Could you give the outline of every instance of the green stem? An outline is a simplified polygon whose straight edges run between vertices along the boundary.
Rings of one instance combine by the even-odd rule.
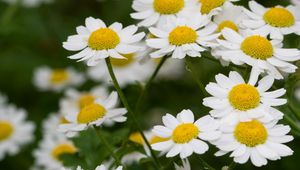
[[[199,158],[199,159],[202,165],[205,170],[216,170],[211,166],[204,160],[200,157]]]
[[[127,110],[129,114],[129,115],[133,121],[136,126],[136,127],[138,131],[142,136],[145,142],[151,153],[151,155],[154,161],[156,166],[160,169],[161,169],[161,166],[159,162],[157,157],[152,149],[150,144],[147,139],[138,122],[136,119],[136,118],[123,92],[120,87],[118,82],[116,78],[112,67],[111,62],[109,58],[107,58],[105,59],[108,70],[112,80],[114,84],[115,89],[117,90],[118,95],[119,95],[122,102],[124,106]]]
[[[295,130],[299,132],[300,132],[300,128],[298,124],[296,124],[298,123],[294,121],[289,115],[285,114],[283,119]]]
[[[191,59],[190,57],[186,57],[186,63],[188,71],[191,72],[193,79],[195,80],[197,84],[204,96],[207,96],[207,91],[206,93],[205,87],[202,82],[201,82],[197,73],[193,66],[192,61],[191,63]]]
[[[150,87],[153,81],[157,75],[159,71],[165,62],[167,60],[168,56],[164,56],[159,63],[156,68],[149,80],[147,82],[145,86],[142,90],[138,99],[137,102],[136,106],[134,110],[135,110],[135,113],[139,113],[139,111],[142,106],[142,101],[146,95],[148,90]]]
[[[293,102],[288,100],[288,107],[291,111],[296,117],[299,121],[300,119],[300,112],[297,111],[294,107],[292,103]]]
[[[113,150],[113,148],[106,139],[101,133],[97,127],[95,125],[94,127],[95,132],[96,130],[97,135],[101,141],[106,147],[106,148],[110,153],[111,155],[114,159],[117,165],[122,165],[125,170],[127,168],[123,166],[119,158],[115,153]]]

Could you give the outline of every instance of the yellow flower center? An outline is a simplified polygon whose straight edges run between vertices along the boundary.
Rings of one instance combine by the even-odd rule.
[[[135,61],[135,54],[123,54],[121,55],[127,59],[120,59],[114,58],[110,58],[111,64],[115,67],[125,67],[129,65]]]
[[[138,144],[143,145],[144,144],[144,140],[142,136],[139,132],[135,132],[131,134],[130,133],[129,140],[131,141]]]
[[[197,39],[198,36],[196,31],[189,27],[185,26],[179,26],[174,29],[174,30],[170,32],[169,36],[169,40],[170,44],[174,45],[179,46],[186,44],[195,43]]]
[[[97,120],[104,117],[106,112],[106,109],[102,106],[98,104],[94,103],[89,105],[88,105],[81,109],[77,117],[78,124],[79,123],[86,124]]]
[[[95,99],[96,98],[92,95],[88,94],[85,94],[81,96],[80,97],[78,101],[78,103],[81,109],[88,105],[89,105],[93,103],[94,103]]]
[[[93,32],[92,33],[89,38],[88,41],[88,46],[94,50],[103,50],[112,49],[116,47],[120,42],[120,38],[118,34],[113,30],[109,28],[101,28]]]
[[[229,97],[229,101],[233,107],[239,110],[245,111],[251,109],[255,108],[259,105],[260,101],[260,95],[258,91],[254,86],[247,84],[241,84],[233,87],[229,94],[228,99]]]
[[[6,121],[1,121],[0,119],[0,141],[2,141],[8,139],[12,134],[14,130],[14,129],[11,123],[10,123]]]
[[[199,0],[200,4],[201,2],[201,7],[200,12],[203,14],[207,14],[212,10],[223,5],[225,1],[226,0]]]
[[[157,136],[153,136],[150,140],[150,144],[153,144],[167,141],[171,138],[164,138]]]
[[[264,60],[265,60],[273,56],[273,47],[269,40],[264,37],[256,35],[248,37],[242,42],[241,46],[241,50],[246,54],[252,57],[253,58]]]
[[[184,6],[184,0],[154,0],[153,6],[154,6],[155,11],[161,14],[167,15],[174,14],[178,13]]]
[[[240,122],[235,128],[234,132],[234,136],[236,139],[238,141],[243,144],[244,144],[249,147],[254,147],[260,144],[264,144],[266,142],[268,135],[267,131],[263,124],[256,120],[253,120],[249,122]]]
[[[263,18],[265,21],[267,23],[272,26],[277,27],[289,27],[293,25],[294,25],[295,21],[294,15],[289,11],[286,9],[278,7],[275,7],[270,9],[264,14]]]
[[[52,154],[53,158],[57,159],[55,160],[60,160],[60,156],[64,154],[73,154],[77,152],[77,150],[75,146],[71,144],[67,143],[63,143],[65,144],[60,144],[55,147],[52,151]]]
[[[197,137],[199,133],[199,129],[194,124],[190,123],[186,123],[184,124],[178,125],[173,132],[172,137],[173,141],[176,143],[181,144],[186,143]]]
[[[238,28],[236,24],[233,22],[229,20],[226,20],[222,22],[218,25],[217,32],[221,32],[224,28],[229,28],[237,32],[238,32]]]
[[[54,70],[53,70],[50,76],[50,83],[55,85],[60,84],[68,80],[69,78],[69,74],[67,70],[61,69],[56,69]]]

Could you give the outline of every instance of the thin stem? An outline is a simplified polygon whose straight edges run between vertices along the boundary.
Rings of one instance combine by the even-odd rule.
[[[288,107],[294,115],[295,115],[298,120],[300,120],[300,112],[297,111],[294,107],[291,102],[293,101],[288,101]]]
[[[202,165],[205,170],[216,170],[211,166],[204,160],[200,157],[199,158]]]
[[[197,84],[204,96],[207,96],[207,91],[206,93],[205,87],[202,82],[201,82],[197,73],[193,66],[192,61],[191,63],[191,58],[189,57],[187,57],[185,61],[186,61],[187,68],[189,72],[191,72],[193,78],[196,82]]]
[[[138,99],[137,102],[135,109],[135,113],[139,113],[139,111],[142,106],[142,102],[147,93],[147,92],[151,85],[153,81],[157,75],[159,71],[165,62],[167,60],[168,56],[164,56],[159,63],[156,68],[149,80],[147,82],[145,86],[142,90]]]
[[[123,92],[120,87],[118,82],[113,71],[113,69],[109,58],[107,58],[105,59],[108,70],[112,80],[114,84],[114,86],[117,91],[118,95],[119,95],[122,102],[125,108],[126,108],[138,131],[142,136],[145,142],[151,153],[151,155],[154,161],[156,166],[160,169],[161,169],[161,166],[154,152],[151,147],[151,146],[141,128],[137,120],[136,119],[134,114]]]
[[[285,114],[283,118],[293,129],[299,132],[300,132],[300,128],[298,124],[296,124],[298,123],[294,121],[289,115]]]
[[[111,155],[114,159],[117,164],[118,165],[122,165],[124,169],[125,168],[127,168],[123,166],[119,158],[115,153],[113,150],[112,146],[111,146],[104,136],[100,133],[99,129],[95,126],[94,127],[95,132],[96,130],[97,135],[101,141],[106,147],[108,151],[109,151]]]

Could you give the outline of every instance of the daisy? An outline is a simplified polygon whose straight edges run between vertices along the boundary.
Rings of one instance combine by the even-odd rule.
[[[71,141],[66,138],[62,135],[57,135],[57,138],[49,138],[47,137],[43,139],[39,145],[38,149],[34,151],[35,163],[37,166],[41,167],[45,170],[58,170],[64,167],[63,166],[60,156],[64,154],[73,154],[77,153],[78,150]]]
[[[142,40],[145,34],[143,32],[136,34],[138,27],[131,25],[127,27],[123,28],[122,24],[117,22],[114,23],[108,27],[106,25],[102,20],[89,17],[85,19],[85,26],[80,26],[76,28],[77,34],[68,37],[67,41],[62,44],[64,48],[70,51],[82,51],[74,55],[68,57],[71,59],[81,59],[78,61],[83,61],[87,60],[87,66],[94,66],[98,64],[101,60],[108,57],[120,59],[126,59],[123,54],[129,54],[137,52],[141,48],[136,44],[141,40]]]
[[[173,19],[182,16],[187,16],[191,13],[196,12],[196,8],[195,7],[197,3],[197,0],[146,0],[148,1],[142,0],[134,0],[133,3],[132,8],[137,12],[131,13],[131,17],[138,20],[143,20],[137,25],[148,27],[154,25],[160,25],[168,23]]]
[[[38,89],[43,91],[50,90],[57,92],[61,91],[67,87],[72,86],[78,86],[82,84],[85,80],[84,76],[80,73],[76,71],[72,68],[60,69],[52,69],[46,66],[42,66],[42,67],[37,68],[34,73],[34,78],[33,82],[34,84]]]
[[[201,118],[194,122],[194,116],[191,110],[184,110],[175,117],[167,113],[162,119],[165,126],[155,126],[153,129],[153,133],[160,137],[165,138],[169,138],[169,140],[152,144],[152,149],[159,151],[168,151],[166,157],[173,157],[179,154],[182,159],[189,157],[194,152],[198,154],[203,154],[209,149],[208,145],[201,140],[209,141],[213,141],[219,138],[221,133],[217,130],[219,127],[219,123],[210,116],[205,116]]]
[[[103,165],[98,165],[100,166],[97,166],[95,170],[108,170],[110,169],[105,167],[107,166]],[[119,166],[115,169],[112,170],[121,170],[124,168],[122,166]],[[83,170],[79,165],[76,170]]]
[[[241,164],[245,163],[250,159],[253,165],[259,167],[267,164],[267,160],[278,160],[282,157],[288,156],[293,154],[293,151],[287,146],[283,144],[293,140],[293,137],[286,134],[290,131],[290,127],[279,124],[276,125],[277,121],[268,123],[264,123],[257,120],[254,120],[246,122],[238,122],[235,124],[230,126],[226,125],[220,127],[220,129],[223,133],[220,139],[213,143],[221,150],[214,155],[221,156],[230,152],[232,152],[229,157],[233,157],[234,162]]]
[[[174,163],[175,169],[176,170],[191,170],[191,166],[188,159],[182,159],[182,166],[180,166]]]
[[[273,108],[273,106],[280,106],[286,104],[287,100],[278,97],[285,95],[286,90],[282,88],[274,91],[268,91],[272,86],[274,82],[274,78],[270,76],[266,76],[259,81],[258,80],[259,74],[253,71],[249,80],[247,84],[238,72],[231,71],[228,77],[222,74],[215,75],[216,83],[209,83],[205,88],[208,93],[212,95],[212,97],[208,97],[203,99],[203,105],[204,105],[213,109],[210,113],[213,117],[221,119],[221,122],[226,122],[232,124],[241,121],[249,121],[253,119],[259,119],[264,122],[268,122],[276,119],[278,120],[283,118],[283,113]]]
[[[146,40],[148,46],[158,50],[149,55],[153,58],[159,58],[166,55],[170,55],[174,58],[182,59],[187,56],[195,57],[199,57],[201,56],[200,52],[206,51],[208,47],[215,47],[219,44],[212,42],[217,39],[219,35],[214,33],[217,27],[214,23],[208,24],[209,19],[203,16],[197,15],[189,19],[183,18],[176,19],[168,25],[163,28],[156,28],[152,27],[148,30],[156,37],[154,38],[150,38]]]
[[[222,9],[224,9],[218,15],[214,16],[213,21],[215,23],[219,26],[218,27],[216,31],[219,33],[221,33],[224,28],[228,28],[233,30],[239,33],[243,33],[244,29],[240,27],[241,23],[242,20],[246,17],[244,13],[243,12],[243,7],[234,5],[232,3],[228,2],[226,3],[225,3]],[[225,49],[223,48],[225,47],[219,46],[215,48],[213,48],[212,52],[212,56],[220,60],[221,64],[224,66],[228,66],[230,62],[225,60],[217,53],[215,52],[221,49]],[[220,39],[224,39],[223,35],[219,36]],[[238,63],[241,64],[243,63]]]
[[[75,113],[67,113],[65,117],[69,122],[70,123],[63,124],[59,126],[59,131],[66,133],[67,136],[70,137],[74,136],[77,132],[85,130],[90,126],[95,125],[95,126],[99,126],[103,124],[104,122],[109,121],[118,122],[122,122],[126,121],[126,117],[124,115],[126,114],[127,110],[124,108],[115,108],[118,102],[118,96],[116,92],[112,92],[108,98],[104,100],[101,98],[95,99],[94,103],[89,104],[85,106],[78,112],[74,114]]]
[[[33,123],[30,122],[25,120],[27,114],[25,110],[21,109],[17,109],[15,106],[11,105],[7,105],[5,106],[1,106],[0,109],[0,161],[4,158],[6,154],[12,156],[12,155],[16,155],[20,151],[21,147],[29,143],[33,140],[34,136],[34,131],[35,127]]]
[[[210,17],[218,14],[222,11],[224,6],[226,6],[226,4],[230,2],[235,2],[240,0],[198,0],[200,13],[203,15],[206,15]]]
[[[89,91],[85,91],[81,92],[76,90],[77,89],[67,89],[65,93],[65,96],[61,99],[59,104],[60,106],[60,112],[64,114],[64,115],[69,114],[77,114],[81,109],[90,104],[94,103],[96,99],[101,99],[102,101],[106,99],[109,95],[109,93],[106,87],[100,86],[96,86]]]
[[[250,11],[246,9],[244,10],[245,14],[250,18],[243,20],[242,24],[246,27],[252,29],[257,33],[261,34],[265,36],[270,35],[271,39],[278,39],[282,40],[284,35],[295,33],[300,35],[300,14],[299,7],[293,6],[292,5],[285,7],[280,6],[276,6],[271,8],[266,8],[254,1],[250,1],[249,4]]]
[[[291,63],[289,63],[300,59],[300,51],[294,48],[286,49],[288,48],[282,48],[282,43],[278,40],[269,40],[264,36],[250,31],[242,35],[232,30],[232,29],[225,28],[222,30],[222,34],[225,40],[218,40],[222,48],[215,52],[217,55],[221,56],[224,60],[233,62],[235,64],[240,65],[244,63],[249,65],[260,69],[275,77],[275,79],[283,79],[282,73],[293,73],[296,71],[297,67]]]
[[[138,53],[134,53],[125,55],[123,56],[127,59],[119,59],[111,58],[111,63],[113,67],[115,75],[121,87],[124,87],[130,84],[133,84],[137,82],[143,83],[144,81],[148,79],[149,75],[151,75],[152,71],[152,65],[149,63],[141,63],[140,61],[141,57],[144,53],[140,52],[136,52]],[[107,84],[111,85],[112,81],[110,75],[106,66],[106,62],[102,60],[97,66],[88,68],[88,74],[90,78],[96,81],[102,81]]]

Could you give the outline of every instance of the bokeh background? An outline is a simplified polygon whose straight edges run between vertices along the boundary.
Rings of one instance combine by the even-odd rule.
[[[35,142],[25,147],[18,155],[11,157],[7,157],[0,162],[0,170],[27,170],[33,165],[34,161],[32,154],[33,149],[37,147],[38,142],[41,138],[41,123],[50,113],[58,110],[58,102],[64,93],[42,92],[38,91],[32,82],[34,69],[39,66],[45,65],[56,68],[62,68],[72,66],[85,73],[86,67],[83,63],[78,63],[67,58],[71,53],[62,48],[62,42],[66,40],[67,36],[75,33],[75,27],[83,24],[86,17],[91,16],[104,20],[108,25],[116,21],[123,23],[125,25],[133,24],[136,22],[128,16],[132,11],[131,6],[132,0],[57,0],[52,3],[30,8],[15,4],[9,5],[0,0],[0,91],[8,96],[9,102],[14,104],[27,110],[29,119],[35,122],[37,126]],[[198,118],[207,114],[209,110],[202,106],[202,101],[203,95],[192,78],[190,72],[186,71],[181,79],[175,81],[167,80],[156,81],[151,87],[142,110],[138,118],[147,130],[156,123],[160,123],[161,116],[167,112],[175,114],[186,108],[192,109]],[[214,75],[221,72],[227,74],[230,68],[224,68],[218,63],[209,60],[201,59],[193,59],[194,65],[197,69],[199,77],[204,84],[213,81]],[[299,137],[295,136],[295,140],[288,145],[295,151],[294,155],[275,162],[269,162],[267,166],[260,169],[299,169],[300,151],[300,144]],[[300,104],[294,97],[293,92],[297,85],[297,81],[300,76],[299,71],[286,81],[277,81],[276,85],[280,87],[284,87],[288,88],[289,95],[287,96],[296,109],[300,110]],[[227,165],[232,161],[226,157],[218,158],[214,157],[215,147],[211,147],[210,152],[201,157],[219,170],[223,165]],[[126,94],[129,98],[131,105],[134,105],[138,97],[141,88],[139,84],[133,84],[124,89]],[[300,47],[300,38],[294,35],[287,36],[285,47]],[[288,1],[282,0],[260,0],[259,3],[269,6],[276,4],[288,5]],[[197,156],[192,156],[191,161],[192,165],[197,169],[201,169]],[[89,79],[84,85],[79,88],[85,90],[97,84]],[[247,164],[242,166],[238,165],[236,169],[254,169],[254,166]],[[239,4],[246,4],[248,0],[242,0]],[[290,114],[286,106],[281,109]],[[137,165],[130,168],[133,169],[142,169]],[[147,121],[150,119],[154,121]]]

